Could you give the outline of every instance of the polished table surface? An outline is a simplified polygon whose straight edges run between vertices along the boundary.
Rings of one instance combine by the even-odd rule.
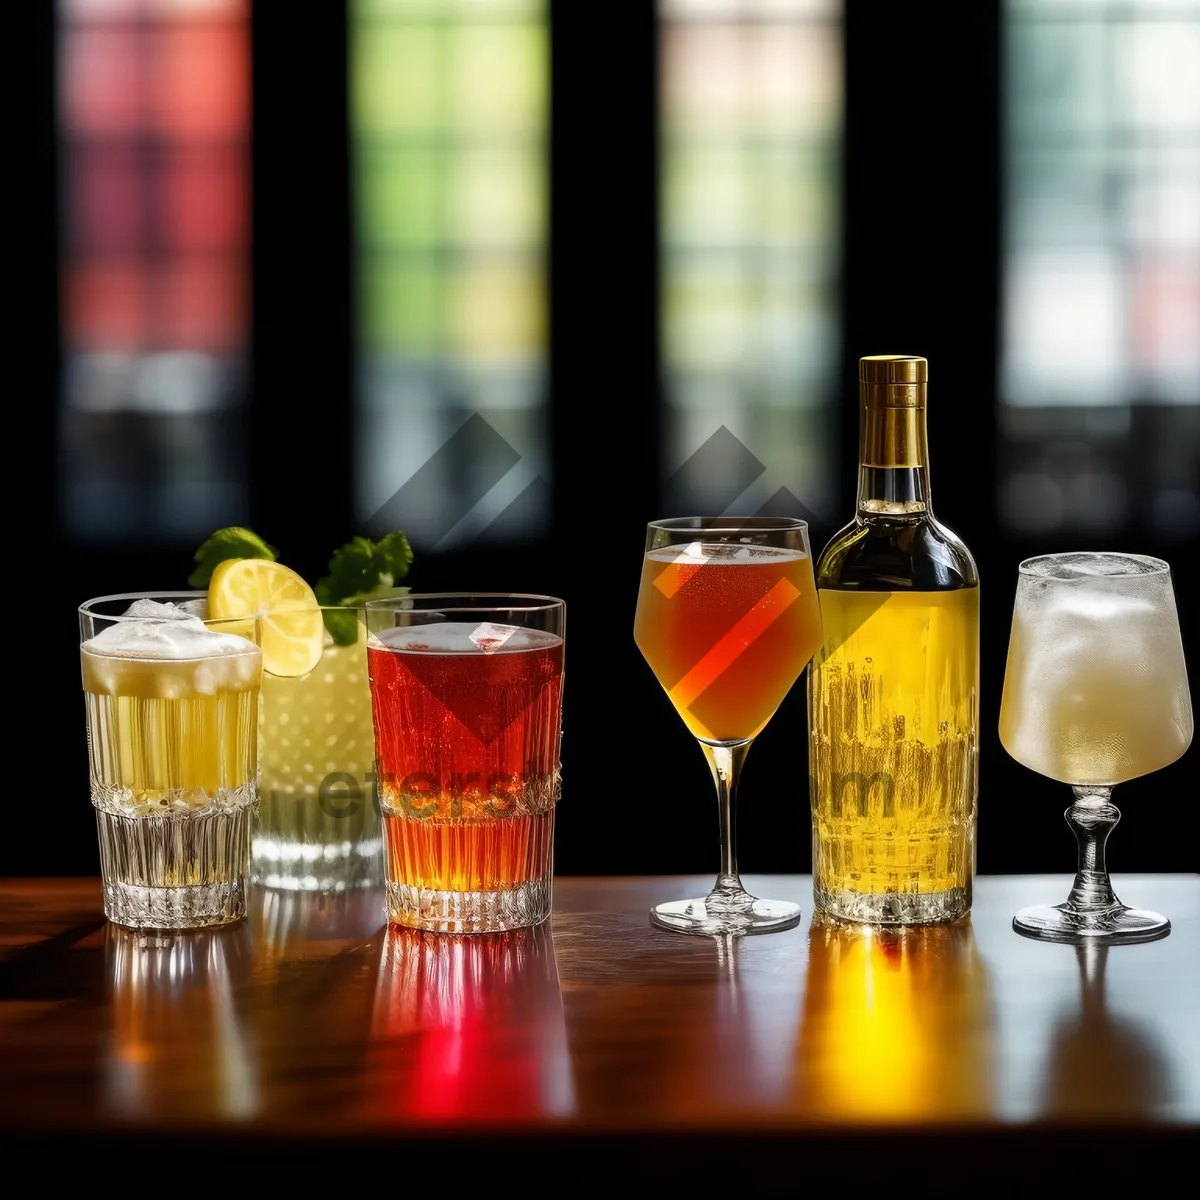
[[[633,1145],[650,1180],[688,1167],[702,1183],[746,1146],[739,1174],[769,1161],[774,1172],[832,1170],[834,1154],[853,1175],[884,1170],[888,1153],[991,1152],[993,1173],[1051,1143],[1067,1177],[1100,1148],[1118,1170],[1122,1151],[1156,1163],[1200,1134],[1200,876],[1115,877],[1122,899],[1169,915],[1174,929],[1160,942],[1095,950],[1028,941],[1011,931],[1011,914],[1023,904],[1064,898],[1069,877],[980,877],[971,918],[950,926],[885,935],[813,921],[810,877],[746,877],[757,894],[801,901],[806,920],[793,931],[726,941],[662,932],[647,924],[652,902],[703,893],[710,880],[675,878],[558,879],[552,922],[537,929],[471,938],[386,929],[378,892],[321,896],[254,890],[249,920],[226,930],[178,935],[135,934],[104,923],[96,880],[0,880],[0,1132],[14,1147],[126,1138],[143,1153],[200,1137],[295,1163],[349,1145],[452,1139],[531,1152],[530,1139],[589,1147],[600,1179],[605,1146]],[[455,1170],[484,1169],[491,1158],[463,1153]]]

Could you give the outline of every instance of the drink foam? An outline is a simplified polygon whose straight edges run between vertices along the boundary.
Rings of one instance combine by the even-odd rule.
[[[685,544],[655,549],[647,552],[646,557],[649,561],[685,565],[702,565],[709,563],[721,565],[778,563],[795,561],[807,557],[804,552],[797,549],[725,542],[715,543],[698,541]]]
[[[82,649],[92,654],[130,659],[192,660],[249,653],[258,650],[253,641],[239,636],[210,630],[200,618],[173,604],[139,598],[122,615],[83,644]]]
[[[540,630],[489,622],[471,622],[452,621],[386,629],[371,635],[368,644],[377,649],[385,649],[399,653],[460,654],[528,652],[553,648],[562,644],[560,636]]]

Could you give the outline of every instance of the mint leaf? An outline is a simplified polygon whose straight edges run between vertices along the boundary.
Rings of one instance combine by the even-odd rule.
[[[399,531],[388,534],[377,543],[359,535],[335,551],[328,564],[328,574],[318,581],[314,590],[321,605],[340,605],[372,594],[382,587],[391,587],[407,573],[412,559],[412,550],[404,534]]]
[[[354,646],[358,639],[358,614],[356,610],[348,608],[324,608],[323,615],[325,627],[337,646]]]
[[[260,558],[276,561],[277,551],[251,530],[241,527],[228,527],[215,532],[195,551],[194,560],[198,565],[188,578],[188,584],[195,588],[207,588],[214,570],[224,560],[237,558]]]
[[[347,646],[355,644],[358,637],[358,625],[362,614],[358,606],[368,601],[404,596],[412,590],[408,586],[398,587],[381,585],[372,592],[346,598],[343,603],[351,607],[323,608],[325,627],[336,645]]]
[[[379,570],[373,564],[373,543],[363,537],[356,537],[335,551],[328,564],[328,574],[319,580],[314,589],[320,603],[324,605],[337,605],[353,594],[369,590],[378,583]]]
[[[375,561],[381,566],[383,572],[391,576],[393,586],[406,576],[413,559],[413,551],[403,531],[396,531],[387,535],[376,544],[374,554]]]

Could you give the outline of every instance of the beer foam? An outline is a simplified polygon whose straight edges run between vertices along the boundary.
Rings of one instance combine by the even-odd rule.
[[[209,630],[201,619],[172,604],[140,598],[132,603],[124,614],[83,644],[83,649],[93,654],[132,659],[189,660],[243,654],[256,649],[254,643],[243,637]]]
[[[371,634],[368,645],[401,653],[459,654],[464,653],[508,653],[545,650],[562,644],[559,636],[541,630],[490,622],[469,622],[452,621],[387,629]]]
[[[714,543],[697,541],[681,545],[660,548],[646,552],[646,559],[658,563],[671,563],[683,565],[703,565],[709,563],[724,565],[792,562],[807,557],[804,552],[797,549],[725,542]]]

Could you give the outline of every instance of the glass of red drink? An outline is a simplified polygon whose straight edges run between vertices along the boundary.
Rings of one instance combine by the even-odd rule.
[[[538,595],[441,593],[412,595],[367,603],[368,664],[375,734],[376,764],[386,852],[386,901],[389,922],[403,926],[450,933],[490,932],[536,925],[550,916],[554,819],[560,788],[561,705],[566,607],[562,600]]]

